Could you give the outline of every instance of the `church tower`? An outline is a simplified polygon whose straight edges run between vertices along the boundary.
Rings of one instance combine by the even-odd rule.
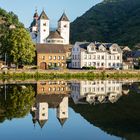
[[[38,21],[39,15],[38,17],[37,8],[34,14],[33,19],[33,20],[29,28],[30,30],[30,34],[31,36],[33,41],[36,42],[37,37],[38,25]]]
[[[43,103],[38,103],[37,106],[36,117],[39,124],[41,128],[44,126],[48,119],[48,103],[46,102],[41,102]]]
[[[44,10],[43,10],[38,20],[38,34],[37,43],[41,43],[42,44],[46,43],[46,39],[49,35],[49,19],[46,14]]]
[[[59,20],[58,23],[58,30],[61,36],[61,38],[62,36],[64,40],[64,44],[69,44],[70,30],[70,22],[68,18],[65,13],[65,11]]]
[[[61,125],[63,126],[65,122],[68,118],[68,96],[65,96],[62,101],[59,105],[59,107],[57,109],[57,117]]]

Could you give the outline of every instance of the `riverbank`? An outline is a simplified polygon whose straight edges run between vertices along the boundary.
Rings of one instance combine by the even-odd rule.
[[[103,70],[71,70],[65,69],[67,70],[16,70],[0,71],[0,78],[1,80],[8,79],[12,79],[14,80],[19,79],[24,80],[29,79],[33,79],[37,80],[42,79],[94,79],[99,78],[104,79],[111,78],[115,79],[130,78],[136,78],[140,79],[140,70],[105,70],[107,71]]]

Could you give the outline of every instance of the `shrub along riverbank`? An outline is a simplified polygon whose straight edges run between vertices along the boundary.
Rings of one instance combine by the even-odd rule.
[[[87,71],[67,72],[62,72],[56,71],[58,72],[53,71],[47,72],[38,72],[38,71],[36,72],[4,72],[0,73],[0,79],[3,80],[7,79],[6,80],[10,79],[15,80],[24,80],[33,79],[37,80],[44,79],[98,79],[96,78],[105,79],[110,78],[117,79],[132,78],[136,78],[140,79],[140,71],[129,71],[131,72],[125,71]]]

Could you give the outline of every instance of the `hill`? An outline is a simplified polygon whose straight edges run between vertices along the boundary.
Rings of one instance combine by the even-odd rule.
[[[136,44],[140,43],[140,0],[104,0],[104,1],[94,6],[90,9],[84,14],[80,17],[78,17],[75,21],[71,23],[71,42],[73,43],[76,41],[90,41],[111,42],[118,43],[121,45],[128,45],[131,47]]]

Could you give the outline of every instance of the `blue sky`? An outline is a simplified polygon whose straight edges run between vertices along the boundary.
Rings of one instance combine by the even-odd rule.
[[[46,12],[49,18],[51,23],[50,22],[51,27],[55,27],[57,24],[58,19],[59,19],[63,12],[64,11],[66,11],[66,13],[70,20],[73,21],[76,17],[80,16],[84,13],[91,7],[96,4],[102,1],[103,0],[0,0],[0,7],[8,11],[13,11],[19,18],[22,23],[28,28],[32,20],[35,9],[37,7],[39,15],[41,12],[43,8]]]

